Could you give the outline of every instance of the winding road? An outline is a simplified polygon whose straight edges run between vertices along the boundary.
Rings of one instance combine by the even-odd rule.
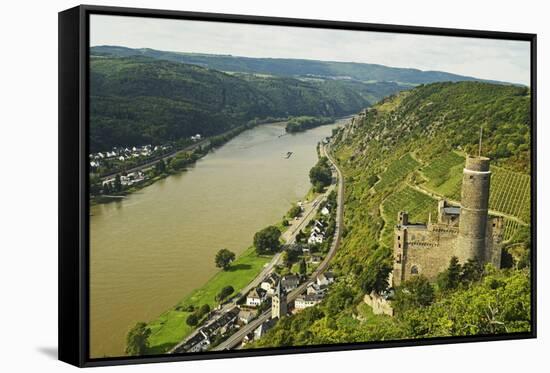
[[[326,155],[336,171],[338,182],[337,186],[338,190],[337,202],[336,219],[335,236],[330,249],[327,255],[317,268],[311,275],[309,279],[300,285],[287,295],[287,302],[291,303],[301,294],[305,291],[309,283],[319,275],[326,271],[340,244],[342,234],[343,220],[344,190],[344,179],[341,171],[335,163],[333,158],[324,146],[321,146],[321,155]],[[227,350],[239,346],[245,336],[254,330],[271,317],[271,310],[267,310],[254,320],[244,326],[222,343],[212,349],[212,351],[216,351]],[[332,186],[327,192],[332,191]]]

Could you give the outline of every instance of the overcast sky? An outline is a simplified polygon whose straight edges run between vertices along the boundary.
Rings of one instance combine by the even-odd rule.
[[[530,85],[530,55],[529,42],[384,33],[275,26],[268,26],[132,17],[92,15],[90,29],[90,45],[115,45],[133,48],[149,48],[167,51],[220,54],[251,57],[297,58],[333,61],[374,63],[391,66],[443,71],[485,79],[504,81]]]

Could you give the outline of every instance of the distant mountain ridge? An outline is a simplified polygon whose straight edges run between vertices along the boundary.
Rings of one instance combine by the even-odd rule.
[[[446,81],[454,82],[463,81],[481,81],[495,83],[509,83],[486,80],[439,71],[426,71],[410,68],[398,68],[375,64],[348,62],[341,62],[298,59],[272,58],[256,58],[227,55],[203,54],[163,51],[146,48],[136,49],[118,46],[95,46],[91,48],[91,54],[125,57],[140,55],[157,59],[196,65],[221,71],[245,73],[266,74],[278,76],[308,77],[315,77],[335,79],[347,79],[365,82],[394,82],[415,85]]]

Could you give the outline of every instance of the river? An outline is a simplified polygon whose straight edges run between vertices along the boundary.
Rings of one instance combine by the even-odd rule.
[[[219,248],[227,248],[238,254],[251,245],[254,233],[264,227],[280,220],[292,204],[304,196],[310,187],[308,171],[317,162],[316,145],[322,138],[330,135],[333,128],[345,118],[334,124],[318,127],[304,132],[281,136],[284,132],[284,123],[261,125],[244,132],[201,159],[186,172],[171,176],[141,190],[120,201],[92,206],[90,225],[90,357],[119,356],[124,354],[125,337],[128,330],[139,321],[149,321],[174,305],[193,290],[204,284],[217,271],[213,259]],[[290,158],[286,158],[287,152],[293,152]]]

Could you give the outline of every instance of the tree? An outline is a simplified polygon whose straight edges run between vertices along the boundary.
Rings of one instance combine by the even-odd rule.
[[[299,272],[301,275],[305,275],[307,272],[307,265],[305,259],[306,258],[302,258],[299,265]]]
[[[296,236],[296,242],[304,242],[307,236],[304,232],[303,230],[300,230]]]
[[[388,288],[388,276],[392,269],[392,254],[390,249],[376,245],[372,249],[376,251],[369,257],[366,266],[367,270],[363,271],[359,278],[359,282],[362,290],[366,293],[370,293],[373,291],[380,293],[384,291]]]
[[[215,298],[216,300],[221,302],[222,301],[234,292],[234,288],[231,286],[225,286],[225,287],[221,289],[221,291],[217,294]]]
[[[290,263],[288,251],[284,251],[281,255],[281,261],[283,266],[287,267],[291,264]]]
[[[311,183],[314,185],[314,189],[319,192],[325,187],[331,184],[332,180],[332,172],[328,163],[328,159],[325,157],[321,157],[316,165],[310,170],[309,175]]]
[[[164,160],[165,159],[161,159],[160,161],[155,164],[155,169],[159,175],[165,172],[166,170],[166,164]]]
[[[399,287],[397,289],[395,293],[394,308],[400,314],[408,310],[416,308],[429,306],[435,299],[433,287],[424,276],[420,275],[413,278],[405,282]]]
[[[149,346],[148,342],[148,338],[152,331],[148,328],[146,323],[142,322],[138,322],[128,333],[126,339],[126,347],[125,351],[127,355],[132,356],[137,356],[145,354]]]
[[[232,252],[226,249],[223,249],[219,250],[215,257],[215,261],[216,267],[221,268],[226,271],[230,266],[230,265],[235,259],[235,253]]]
[[[203,304],[205,305],[202,305],[198,312],[198,318],[201,318],[209,313],[211,310],[210,306],[207,304]]]
[[[450,263],[448,269],[438,275],[437,282],[438,285],[441,290],[449,290],[456,289],[460,282],[461,270],[461,266],[458,261],[457,257],[453,256],[450,260]]]
[[[302,211],[302,209],[300,206],[296,205],[295,205],[289,210],[288,215],[290,218],[294,218],[298,216],[299,216]]]
[[[480,261],[476,258],[470,259],[462,266],[462,272],[460,276],[460,283],[469,283],[480,280],[482,276],[483,272],[483,267]]]
[[[268,226],[255,234],[253,242],[259,254],[272,253],[276,251],[280,248],[280,241],[279,241],[281,234],[280,230],[275,226]]]
[[[195,326],[197,325],[199,320],[196,314],[194,313],[193,313],[189,315],[186,320],[187,325],[191,326]]]
[[[122,186],[120,173],[115,176],[114,187],[114,191],[117,192],[117,193],[122,191]]]

